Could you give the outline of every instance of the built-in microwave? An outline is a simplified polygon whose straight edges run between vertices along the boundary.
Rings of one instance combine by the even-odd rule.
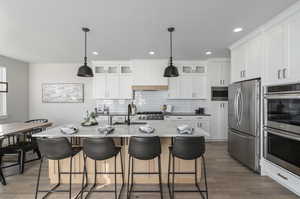
[[[228,87],[211,87],[211,100],[214,101],[228,101]]]

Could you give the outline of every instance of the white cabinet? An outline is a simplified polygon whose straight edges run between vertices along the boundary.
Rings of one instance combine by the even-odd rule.
[[[267,84],[272,84],[282,82],[286,79],[286,73],[288,66],[287,52],[288,48],[287,44],[288,44],[287,40],[288,32],[288,27],[286,23],[282,23],[282,24],[277,25],[268,30],[265,34],[265,72],[264,79],[263,81]]]
[[[244,44],[241,45],[231,50],[231,82],[235,82],[240,81],[244,78],[246,66],[246,45]]]
[[[227,60],[210,60],[212,61],[208,61],[208,65],[207,68],[210,86],[228,86],[230,82],[230,62]]]
[[[207,97],[207,80],[206,63],[197,61],[178,61],[174,63],[178,69],[179,73],[179,77],[176,77],[168,78],[168,99],[206,99]]]
[[[193,76],[191,77],[192,81],[192,99],[206,99],[207,97],[206,93],[207,91],[207,77],[204,75],[196,75],[198,76]]]
[[[168,85],[168,78],[163,77],[164,71],[168,64],[168,60],[134,60],[132,61],[133,69],[133,85],[140,85],[138,86],[144,85],[149,86],[164,85]]]
[[[263,36],[264,35],[260,34],[255,37],[237,47],[233,48],[231,52],[231,82],[235,82],[250,79],[258,78],[262,76],[263,70]]]
[[[185,125],[183,124],[189,125],[197,130],[198,129],[202,129],[208,133],[209,135],[210,133],[210,117],[206,116],[165,116],[165,120],[170,121],[174,121],[178,126],[181,125]],[[208,139],[211,139],[209,138],[211,137],[207,136]]]
[[[300,80],[300,58],[299,54],[300,50],[300,13],[299,13],[290,18],[290,19],[288,23],[289,25],[289,30],[288,39],[289,45],[288,43],[289,48],[288,52],[289,52],[289,61],[288,68],[287,66],[284,72],[283,70],[283,75],[285,75],[285,78],[292,82],[299,82]]]
[[[108,74],[106,77],[106,89],[107,95],[106,95],[108,99],[119,99],[122,97],[119,94],[120,89],[119,88],[119,75],[117,74]]]
[[[205,117],[199,116],[198,116],[194,118],[195,126],[196,130],[197,128],[202,129],[208,133],[210,134],[210,118],[206,116]],[[210,136],[204,136],[208,139],[210,139]]]
[[[168,99],[175,99],[179,97],[180,95],[179,89],[180,85],[180,77],[172,77],[174,78],[169,78],[168,81]]]
[[[212,123],[210,131],[210,139],[215,140],[227,140],[228,134],[228,103],[226,102],[211,102],[210,108],[211,118],[211,123]]]
[[[93,85],[94,93],[94,98],[99,99],[132,99],[132,68],[129,63],[123,62],[125,63],[117,62],[94,62],[94,73],[95,73]]]
[[[132,84],[133,80],[132,79],[132,75],[120,75],[119,80],[119,86],[120,84],[119,88],[120,96],[124,99],[131,99],[132,97],[132,92],[133,94],[132,88]]]
[[[207,97],[207,87],[206,89],[207,83],[207,79],[205,75],[184,75],[186,76],[181,76],[173,78],[169,78],[168,99],[206,99]]]
[[[246,45],[246,63],[245,78],[248,79],[252,79],[261,77],[263,72],[263,36],[261,33],[254,38],[248,41]]]
[[[184,77],[180,77],[179,92],[179,96],[177,96],[181,99],[192,99],[193,87],[193,78],[188,76]]]
[[[270,29],[265,33],[266,47],[266,63],[264,81],[265,84],[290,83],[289,82],[300,82],[300,66],[299,68],[300,60],[299,52],[300,48],[300,13],[294,15],[282,23],[275,26]]]
[[[94,98],[101,99],[103,99],[107,97],[106,84],[106,75],[95,75],[93,79]]]

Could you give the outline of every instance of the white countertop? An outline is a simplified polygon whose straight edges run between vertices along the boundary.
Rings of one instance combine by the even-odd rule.
[[[162,121],[147,121],[148,124],[155,129],[154,133],[150,134],[142,133],[137,129],[142,125],[130,125],[132,126],[124,125],[114,125],[115,129],[112,133],[107,135],[99,133],[97,130],[98,126],[84,127],[80,126],[78,133],[72,134],[70,135],[61,133],[60,126],[53,128],[46,129],[45,131],[32,135],[35,137],[53,137],[51,138],[58,137],[120,137],[143,136],[154,136],[165,137],[188,136],[195,137],[205,136],[209,136],[209,133],[200,128],[194,128],[193,134],[189,135],[183,135],[178,133],[177,130],[178,122],[162,120]],[[195,127],[193,123],[186,123],[182,123],[192,126],[190,127]]]

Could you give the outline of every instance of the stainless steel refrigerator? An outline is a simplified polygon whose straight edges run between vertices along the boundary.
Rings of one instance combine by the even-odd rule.
[[[230,155],[244,165],[248,167],[256,172],[260,172],[260,168],[259,164],[260,158],[260,107],[261,101],[260,80],[250,80],[232,84],[229,86],[228,95],[229,96],[228,113],[229,128],[228,135],[228,150]]]

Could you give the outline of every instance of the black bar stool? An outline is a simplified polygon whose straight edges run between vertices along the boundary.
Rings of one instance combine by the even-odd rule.
[[[156,136],[152,136],[154,137],[132,137],[130,138],[129,149],[129,160],[128,173],[128,177],[127,198],[129,199],[130,198],[131,192],[160,192],[161,198],[162,199],[163,199],[163,193],[161,175],[161,160],[160,156],[161,152],[161,147],[160,138]],[[133,176],[136,174],[146,174],[150,175],[154,174],[158,174],[159,178],[159,183],[160,189],[159,191],[153,190],[154,191],[148,190],[141,190],[137,191],[133,190]],[[140,160],[150,160],[155,158],[157,157],[158,159],[158,172],[134,172],[134,158]],[[131,176],[131,184],[130,181],[130,174]]]
[[[174,144],[170,147],[169,148],[169,153],[168,176],[168,186],[169,190],[170,198],[174,199],[174,193],[177,192],[199,192],[201,196],[203,199],[205,198],[203,194],[204,192],[206,195],[206,199],[208,199],[208,193],[206,173],[205,160],[204,156],[205,150],[205,138],[203,137],[175,137],[174,140]],[[175,178],[175,174],[193,174],[195,177],[195,185],[197,189],[198,190],[175,190],[174,185]],[[195,160],[195,171],[193,172],[176,172],[175,169],[175,157],[180,159],[187,160]],[[197,162],[198,158],[202,158],[203,169],[204,173],[205,186],[205,190],[201,190],[198,183],[197,176]],[[170,175],[172,175],[172,189],[170,186]],[[170,171],[171,163],[171,156],[172,158],[172,171]]]
[[[6,181],[4,175],[3,176],[2,165],[2,153],[3,155],[2,148],[2,144],[4,137],[0,137],[0,180],[2,184],[2,185],[6,185]]]
[[[84,179],[82,182],[82,188],[81,199],[83,195],[83,192],[88,192],[87,196],[86,194],[86,198],[93,192],[114,192],[115,194],[115,199],[119,198],[124,186],[124,180],[123,163],[121,151],[121,147],[116,147],[112,138],[111,138],[105,137],[107,138],[88,138],[83,140],[84,163],[84,171],[86,178],[86,183],[84,186]],[[114,187],[115,185],[114,190],[94,190],[97,184],[97,174],[114,174],[114,178],[115,182]],[[94,161],[95,170],[94,171],[95,175],[94,176],[94,183],[92,187],[88,190],[85,190],[85,188],[88,184],[86,161],[87,157],[88,157]],[[114,157],[114,172],[98,172],[97,169],[97,161],[106,160],[111,158]],[[121,188],[119,192],[119,194],[117,194],[117,175],[122,175],[122,181]],[[118,154],[120,155],[121,171],[122,172],[117,172],[117,165],[116,161]]]
[[[69,142],[66,138],[38,138],[37,141],[42,157],[41,159],[38,176],[36,188],[35,198],[37,199],[38,193],[43,192],[47,194],[42,198],[45,198],[50,194],[54,192],[69,192],[69,198],[71,199],[72,195],[71,191],[72,189],[72,161],[74,156],[80,152],[81,151],[76,148],[72,148],[71,144]],[[58,184],[55,185],[52,189],[48,190],[40,190],[39,187],[41,171],[44,158],[51,160],[57,160],[58,162]],[[69,174],[69,190],[57,190],[57,189],[60,185],[61,178],[61,174]],[[60,160],[64,159],[66,158],[70,158],[70,172],[61,172],[60,169]],[[81,192],[80,192],[76,195],[75,199],[79,196]]]

